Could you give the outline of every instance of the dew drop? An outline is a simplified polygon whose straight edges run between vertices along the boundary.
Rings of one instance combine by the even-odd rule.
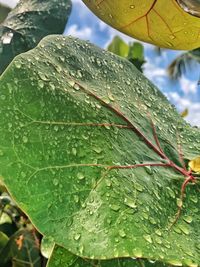
[[[179,226],[180,230],[185,234],[188,235],[190,232],[187,225],[182,224],[180,225]]]
[[[80,239],[81,235],[82,234],[78,233],[74,235],[74,240],[78,241]]]
[[[18,61],[16,61],[15,64],[16,68],[20,69],[21,67],[21,63]]]
[[[38,81],[38,86],[41,88],[45,87],[44,86],[44,82],[41,80]]]
[[[142,256],[142,252],[139,248],[135,248],[133,251],[133,253],[134,257],[138,258],[142,258],[143,254]]]
[[[152,243],[152,239],[150,235],[145,235],[143,236],[146,241],[150,243]]]
[[[126,234],[124,230],[122,229],[120,229],[119,232],[120,237],[124,238],[125,236],[126,238]]]
[[[79,172],[77,175],[77,177],[79,180],[83,180],[85,177],[83,173]]]
[[[110,207],[113,211],[117,211],[116,212],[120,210],[120,206],[116,204],[111,204]]]
[[[53,183],[56,187],[57,186],[59,182],[58,179],[53,179]]]
[[[28,137],[27,136],[23,136],[22,139],[23,143],[27,143],[28,141]]]
[[[190,224],[193,220],[194,219],[190,216],[186,216],[182,219],[184,219],[184,221]]]
[[[182,266],[182,263],[178,260],[174,260],[176,259],[172,260],[169,260],[168,263],[175,266]]]

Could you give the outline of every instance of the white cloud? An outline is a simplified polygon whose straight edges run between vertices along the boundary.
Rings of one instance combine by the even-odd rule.
[[[0,0],[0,3],[4,4],[12,8],[16,6],[16,4],[20,1],[18,0]]]
[[[179,81],[180,81],[180,86],[181,90],[185,93],[183,94],[191,94],[189,93],[196,94],[197,92],[197,83],[196,81],[192,81],[188,79],[184,76],[182,76]]]
[[[180,112],[184,110],[186,108],[188,108],[189,112],[188,116],[185,119],[190,123],[195,126],[199,126],[200,128],[200,103],[191,101],[187,98],[181,96],[176,92],[170,92],[166,94],[169,99],[170,100],[175,104],[177,108]]]
[[[90,27],[86,27],[79,29],[77,24],[74,24],[67,28],[67,29],[65,33],[67,35],[71,35],[82,39],[89,40],[92,35],[92,29]]]

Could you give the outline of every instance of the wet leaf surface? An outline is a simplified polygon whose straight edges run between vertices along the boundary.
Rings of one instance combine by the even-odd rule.
[[[154,135],[153,128],[156,128],[156,135],[164,154],[178,167],[182,168],[179,150],[180,145],[185,159],[190,160],[200,155],[200,136],[199,129],[193,128],[185,122],[164,96],[128,61],[80,40],[56,36],[51,36],[46,38],[34,49],[17,57],[1,77],[1,95],[0,99],[1,133],[0,148],[1,152],[0,169],[5,184],[17,203],[31,219],[39,231],[74,254],[91,259],[105,259],[125,257],[145,258],[169,263],[175,265],[198,266],[200,262],[200,254],[199,239],[200,235],[199,186],[198,177],[195,184],[189,183],[186,188],[182,212],[176,224],[170,228],[180,205],[180,191],[185,178],[183,174],[171,167],[164,166],[166,161],[162,156]],[[162,165],[158,166],[129,167],[149,162]]]
[[[90,260],[81,258],[75,255],[74,255],[65,249],[56,245],[47,265],[47,267],[54,267],[58,266],[67,267],[134,267],[167,267],[168,265],[156,262],[144,260],[142,259],[124,259],[104,260],[98,261],[100,260]]]

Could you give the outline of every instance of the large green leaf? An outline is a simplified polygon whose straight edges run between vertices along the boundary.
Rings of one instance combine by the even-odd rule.
[[[0,75],[16,55],[29,50],[36,46],[38,43],[44,36],[55,33],[62,33],[65,27],[67,19],[70,13],[71,9],[71,0],[21,0],[17,6],[10,12],[6,20],[0,26]]]
[[[200,154],[200,129],[193,128],[185,122],[162,94],[128,61],[80,40],[55,36],[48,36],[34,49],[17,57],[1,77],[0,120],[0,148],[1,152],[0,171],[7,188],[21,208],[27,213],[39,231],[73,253],[82,257],[97,259],[108,259],[122,257],[140,257],[158,260],[176,265],[196,266],[200,264],[200,254],[199,239],[200,235],[199,180],[194,184],[188,184],[182,213],[176,224],[170,228],[177,211],[177,200],[180,204],[180,189],[185,177],[173,167],[162,166],[130,168],[118,168],[121,166],[149,162],[165,164],[162,155],[154,138],[151,121],[152,119],[164,154],[170,158],[176,168],[181,165],[176,141],[180,141],[185,161]]]
[[[56,245],[52,254],[48,262],[47,267],[54,267],[58,266],[67,267],[134,267],[164,267],[168,265],[162,264],[162,263],[146,261],[141,259],[128,259],[130,258],[125,259],[121,258],[122,259],[106,260],[92,260],[81,258],[75,255],[74,255],[65,249],[61,247]]]

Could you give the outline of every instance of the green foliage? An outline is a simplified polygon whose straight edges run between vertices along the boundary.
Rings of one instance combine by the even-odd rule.
[[[15,233],[9,240],[0,253],[0,266],[4,267],[5,266],[10,266],[11,260],[14,267],[22,267],[26,266],[31,267],[41,267],[41,257],[39,248],[39,244],[36,236],[31,231],[24,229],[25,230],[20,230]]]
[[[41,39],[45,36],[49,34],[58,33],[62,33],[66,24],[67,19],[69,14],[71,10],[71,0],[59,0],[61,1],[53,0],[44,1],[38,0],[21,0],[17,6],[10,12],[6,20],[0,26],[0,38],[1,36],[0,45],[0,74],[2,73],[15,56],[21,53],[29,50],[36,46]]]
[[[130,62],[80,40],[55,36],[46,37],[35,49],[17,57],[1,77],[1,94],[0,102],[1,126],[0,130],[2,138],[0,142],[1,156],[0,167],[1,175],[9,191],[40,232],[73,253],[83,258],[108,260],[112,258],[131,257],[152,259],[176,265],[198,266],[200,262],[199,231],[199,180],[187,186],[182,213],[176,224],[172,227],[180,198],[180,189],[185,177],[171,166],[166,167],[165,161],[169,158],[178,168],[181,164],[176,141],[179,133],[185,159],[191,159],[200,154],[199,129],[192,128],[184,121],[167,100]],[[164,164],[165,166],[127,168],[128,165],[147,162]],[[153,121],[165,158],[155,148],[157,144],[153,134],[151,119]]]
[[[4,5],[0,4],[0,23],[2,23],[4,21],[11,9],[8,7]]]
[[[23,214],[7,194],[8,193],[2,192],[0,198],[0,267],[11,267],[9,266],[17,267],[41,267],[41,264],[44,260],[40,253],[39,244],[40,235],[36,231],[33,227],[25,214]]]
[[[142,72],[142,67],[145,62],[146,62],[144,59],[144,48],[142,44],[137,42],[134,42],[128,45],[125,41],[118,36],[115,36],[109,45],[108,44],[107,50],[119,56],[126,58],[132,63],[136,66],[136,68]]]

